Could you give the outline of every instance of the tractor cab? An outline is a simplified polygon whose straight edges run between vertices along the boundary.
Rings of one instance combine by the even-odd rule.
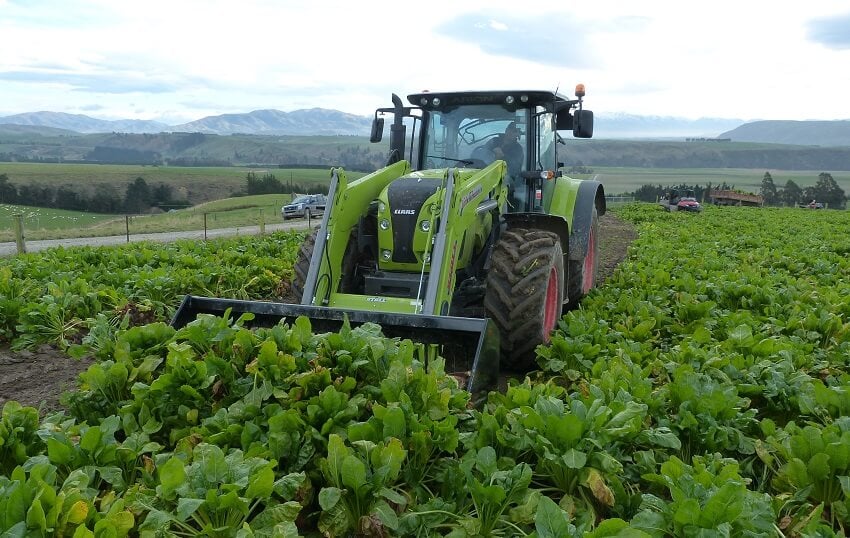
[[[554,92],[526,91],[424,92],[407,96],[412,106],[405,108],[397,96],[393,95],[394,108],[377,109],[372,132],[372,142],[380,141],[383,130],[383,114],[395,114],[390,133],[390,164],[405,157],[417,171],[450,168],[483,168],[497,160],[504,160],[507,166],[506,179],[509,195],[507,212],[545,212],[544,201],[548,192],[546,180],[560,175],[559,168],[564,165],[558,159],[559,130],[571,130],[576,138],[591,138],[593,129],[593,112],[582,108],[584,85],[577,85],[576,99],[572,100]],[[409,139],[406,132],[408,126],[412,127]]]

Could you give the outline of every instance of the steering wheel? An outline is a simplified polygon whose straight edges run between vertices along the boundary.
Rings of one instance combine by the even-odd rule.
[[[472,153],[469,159],[477,163],[479,162],[485,164],[490,163],[496,160],[496,156],[494,152],[489,148],[485,144],[476,148]]]

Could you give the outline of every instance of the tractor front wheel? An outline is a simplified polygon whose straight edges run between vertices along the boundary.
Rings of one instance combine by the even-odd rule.
[[[303,297],[303,293],[315,245],[316,237],[318,230],[314,230],[313,232],[306,236],[301,245],[295,262],[293,266],[294,276],[292,282],[292,290],[295,297],[300,304]]]
[[[361,256],[358,247],[356,231],[352,230],[342,261],[342,272],[340,276],[339,291],[343,293],[362,293],[362,275],[358,280],[357,267]],[[300,303],[303,297],[303,293],[311,263],[316,240],[319,229],[317,228],[307,235],[300,246],[296,261],[293,266],[294,275],[291,286],[294,298]]]
[[[491,268],[487,275],[484,305],[487,314],[496,324],[500,333],[502,358],[501,363],[506,370],[528,370],[534,368],[537,345],[547,342],[561,315],[564,295],[564,267],[563,253],[558,235],[551,232],[529,229],[509,229],[503,233],[499,242],[495,245],[491,259]]]

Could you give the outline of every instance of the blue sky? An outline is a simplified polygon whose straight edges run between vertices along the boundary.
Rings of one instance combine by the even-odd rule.
[[[42,110],[78,113],[104,119],[149,119],[174,124],[214,115],[272,108],[287,111],[318,106],[363,115],[390,103],[391,92],[403,95],[423,90],[514,89],[559,89],[568,95],[579,81],[587,86],[586,106],[599,114],[616,114],[753,119],[850,119],[850,5],[844,0],[810,0],[804,3],[783,0],[641,1],[432,0],[428,2],[221,0],[0,0],[0,116]]]

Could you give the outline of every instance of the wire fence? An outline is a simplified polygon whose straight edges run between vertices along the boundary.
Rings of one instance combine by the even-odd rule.
[[[215,237],[269,233],[273,231],[310,228],[318,223],[316,215],[284,221],[280,205],[233,207],[218,209],[200,206],[190,209],[147,215],[101,215],[67,212],[33,208],[16,208],[12,206],[0,207],[0,255],[32,252],[53,246],[96,245],[112,245],[146,240],[165,241],[189,238],[206,240]]]
[[[634,202],[636,198],[633,196],[605,196],[606,204],[607,205],[624,204]]]

